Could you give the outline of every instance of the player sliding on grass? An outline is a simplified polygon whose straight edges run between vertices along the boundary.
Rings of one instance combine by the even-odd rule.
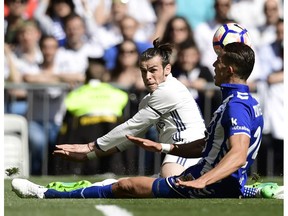
[[[129,134],[140,137],[144,135],[151,126],[155,125],[159,135],[159,141],[167,143],[182,143],[191,142],[205,137],[205,124],[197,105],[191,94],[184,85],[171,75],[171,70],[170,57],[172,52],[172,48],[171,44],[161,44],[157,39],[153,42],[154,47],[148,49],[141,55],[139,64],[143,81],[147,89],[150,93],[144,97],[139,106],[139,111],[130,119],[95,141],[87,144],[71,144],[57,145],[58,149],[54,151],[54,155],[62,156],[67,159],[76,160],[86,160],[98,157],[105,156],[124,150],[130,147],[133,143],[126,139],[125,135]],[[161,169],[161,176],[166,177],[182,173],[185,169],[198,162],[198,160],[184,158],[177,156],[167,154],[164,159]]]
[[[56,190],[43,187],[24,179],[14,179],[12,182],[13,191],[20,197],[48,198],[226,198],[253,197],[268,194],[270,198],[283,198],[283,186],[274,185],[270,185],[260,188],[252,188],[244,190],[244,186],[247,180],[247,172],[256,157],[262,139],[263,118],[259,104],[250,94],[246,81],[251,73],[254,65],[255,58],[253,50],[248,46],[242,43],[232,43],[225,46],[223,51],[214,63],[215,71],[215,84],[221,87],[223,99],[222,103],[215,113],[207,129],[207,135],[206,139],[199,139],[184,145],[159,143],[148,140],[127,135],[128,139],[144,149],[155,152],[165,152],[171,154],[184,157],[202,157],[198,164],[191,166],[179,175],[165,178],[135,177],[121,179],[111,184],[102,184],[105,186],[91,186],[67,192],[60,192]]]

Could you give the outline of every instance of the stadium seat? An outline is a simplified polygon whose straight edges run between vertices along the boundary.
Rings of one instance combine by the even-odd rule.
[[[4,117],[4,170],[9,169],[18,168],[19,172],[10,177],[17,177],[21,176],[26,178],[29,177],[29,157],[28,134],[28,129],[27,120],[23,116],[12,114],[5,114]],[[5,178],[9,178],[6,172]]]

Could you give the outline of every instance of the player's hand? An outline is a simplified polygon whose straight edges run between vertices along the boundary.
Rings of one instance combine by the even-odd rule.
[[[135,144],[144,149],[148,151],[155,152],[161,152],[162,148],[160,144],[160,143],[155,142],[148,139],[141,138],[132,136],[130,135],[126,135],[127,139],[128,139],[134,143]]]
[[[56,149],[59,150],[68,151],[66,152],[80,153],[84,153],[86,154],[94,150],[95,145],[92,141],[92,143],[84,144],[66,144],[56,145]]]
[[[87,161],[88,160],[87,155],[88,154],[83,153],[79,153],[71,152],[59,149],[55,149],[57,150],[54,150],[52,154],[55,156],[58,156],[66,160],[74,161],[79,162]]]
[[[199,179],[188,181],[182,181],[182,180],[178,178],[177,180],[176,178],[176,183],[175,183],[177,186],[188,187],[199,189],[202,189],[206,187],[206,185],[203,181],[197,180]]]
[[[68,144],[56,145],[56,149],[54,150],[52,154],[56,156],[59,156],[65,159],[75,161],[84,161],[88,160],[87,155],[87,153],[94,151],[95,144],[92,141],[91,143],[85,144]]]

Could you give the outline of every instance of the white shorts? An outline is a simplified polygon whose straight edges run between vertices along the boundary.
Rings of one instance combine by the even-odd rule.
[[[166,163],[176,163],[181,165],[186,169],[191,166],[197,164],[198,162],[201,158],[185,158],[181,157],[168,154],[167,153],[163,161],[162,165],[164,165]]]

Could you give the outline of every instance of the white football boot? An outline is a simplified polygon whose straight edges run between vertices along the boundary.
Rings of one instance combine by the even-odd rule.
[[[12,191],[13,191],[21,198],[38,198],[43,199],[44,197],[45,199],[44,194],[48,189],[40,185],[35,184],[26,179],[22,179],[16,178],[12,180]]]

